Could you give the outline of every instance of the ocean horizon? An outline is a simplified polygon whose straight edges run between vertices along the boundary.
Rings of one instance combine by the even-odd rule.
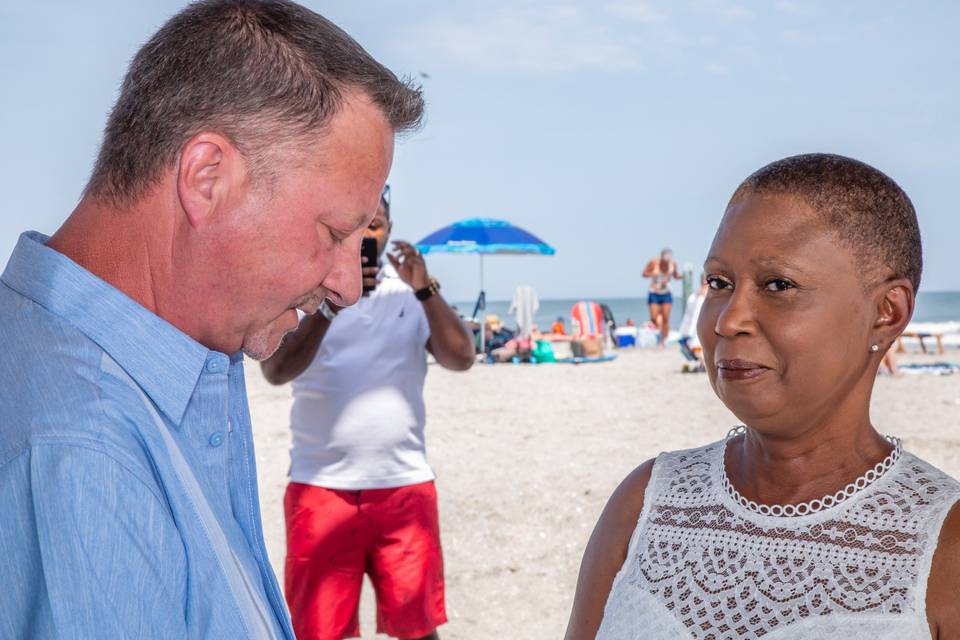
[[[960,291],[932,291],[918,293],[916,309],[912,321],[928,323],[960,322]],[[609,305],[618,325],[623,325],[629,319],[640,325],[650,319],[645,296],[624,298],[612,297],[597,297],[590,300]],[[560,316],[569,327],[571,307],[577,302],[587,298],[575,298],[541,299],[535,322],[545,331]],[[510,300],[488,300],[485,313],[498,315],[502,321],[510,327],[514,324],[508,311],[510,304]],[[680,296],[675,293],[674,297],[675,303],[671,316],[671,325],[674,329],[679,326],[683,313],[683,303]],[[461,314],[468,317],[472,314],[476,300],[454,302]]]

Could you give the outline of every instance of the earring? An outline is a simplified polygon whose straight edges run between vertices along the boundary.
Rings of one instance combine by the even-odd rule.
[[[875,353],[879,351],[879,347],[877,344],[873,344],[871,347],[871,351]]]

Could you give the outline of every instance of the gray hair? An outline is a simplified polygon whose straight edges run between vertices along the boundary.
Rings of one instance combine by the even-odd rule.
[[[341,106],[346,91],[359,90],[379,107],[395,133],[417,128],[423,119],[424,104],[421,89],[407,79],[402,80],[374,59],[346,33],[324,17],[288,0],[201,0],[178,12],[139,50],[130,65],[117,100],[107,122],[98,158],[86,191],[89,195],[129,204],[146,193],[175,162],[184,143],[201,131],[215,131],[231,140],[257,173],[267,149],[319,133]]]

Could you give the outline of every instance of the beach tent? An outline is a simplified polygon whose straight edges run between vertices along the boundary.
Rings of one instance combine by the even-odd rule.
[[[472,218],[453,223],[430,234],[415,244],[422,254],[442,252],[450,253],[475,254],[479,256],[480,276],[480,292],[474,314],[480,321],[481,329],[481,349],[484,343],[484,329],[482,313],[485,309],[484,256],[493,254],[532,255],[553,255],[556,250],[529,232],[503,220],[484,218]]]

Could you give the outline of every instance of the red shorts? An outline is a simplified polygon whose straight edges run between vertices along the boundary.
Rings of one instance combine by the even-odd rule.
[[[359,636],[358,606],[364,572],[369,575],[376,592],[378,632],[401,638],[418,638],[428,635],[445,621],[443,566],[440,544],[436,493],[433,481],[404,487],[356,491],[327,489],[299,483],[289,483],[284,499],[287,545],[285,568],[285,592],[297,640],[333,640]]]

